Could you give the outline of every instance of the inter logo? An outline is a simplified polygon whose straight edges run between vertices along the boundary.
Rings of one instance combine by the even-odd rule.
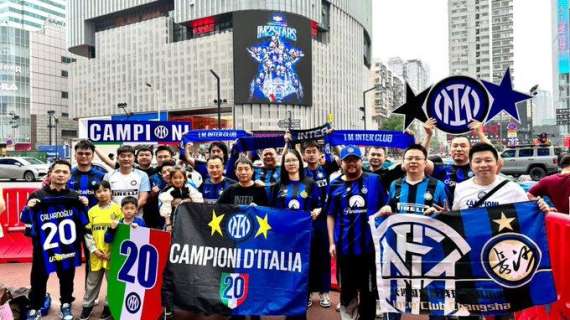
[[[498,284],[504,287],[513,288],[517,288],[523,286],[531,281],[541,261],[541,252],[536,243],[531,239],[524,235],[516,233],[504,233],[491,238],[483,247],[481,254],[481,259],[483,268],[490,278]]]
[[[433,87],[427,99],[426,109],[428,117],[437,119],[437,127],[446,132],[457,134],[468,132],[469,130],[468,124],[474,120],[484,122],[489,110],[489,98],[487,92],[482,84],[478,80],[463,76],[455,76],[444,79]]]
[[[134,292],[131,292],[126,296],[125,301],[125,307],[128,312],[132,314],[136,314],[140,309],[141,305],[141,300],[138,294]]]
[[[159,125],[154,129],[154,133],[157,138],[162,139],[168,137],[169,133],[169,132],[168,128],[163,125]]]
[[[253,226],[253,222],[248,215],[239,213],[230,217],[230,218],[227,224],[227,229],[229,236],[233,239],[237,241],[242,241],[250,237],[254,229]]]

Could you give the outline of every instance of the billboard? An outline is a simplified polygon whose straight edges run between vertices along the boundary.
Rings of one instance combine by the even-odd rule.
[[[234,100],[236,104],[254,104],[258,103],[271,104],[312,105],[312,50],[311,21],[301,16],[281,12],[267,11],[243,11],[234,13],[233,30],[234,52]]]
[[[558,0],[557,14],[558,14],[558,36],[559,72],[561,74],[565,74],[570,73],[570,50],[569,45],[570,37],[569,30],[570,18],[569,5],[568,0]]]

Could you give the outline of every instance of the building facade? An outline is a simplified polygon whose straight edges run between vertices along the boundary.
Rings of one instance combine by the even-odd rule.
[[[553,64],[553,104],[555,109],[565,109],[565,112],[570,112],[570,8],[567,0],[551,0],[552,14],[552,32],[553,38],[552,42]],[[570,124],[561,126],[561,132],[566,135],[570,134]]]
[[[0,143],[8,145],[17,144],[29,144],[31,140],[30,99],[31,99],[30,76],[30,32],[26,30],[7,26],[0,26]]]
[[[70,144],[72,139],[77,137],[77,122],[70,117],[69,106],[69,81],[70,65],[76,59],[66,50],[65,27],[47,20],[42,29],[30,33],[30,88],[31,140],[32,146],[52,144]],[[49,116],[49,111],[53,111],[53,115]]]
[[[514,80],[513,11],[513,0],[448,0],[449,64],[449,75],[466,75],[498,83],[501,79],[506,69],[510,67],[512,76]]]
[[[39,30],[43,27],[45,21],[50,19],[53,23],[61,26],[65,26],[65,19],[66,21],[65,10],[66,0],[0,0],[0,25],[32,31]]]
[[[116,105],[126,103],[129,112],[139,113],[168,110],[171,118],[191,118],[197,116],[216,117],[216,81],[210,70],[220,75],[222,109],[225,126],[249,129],[277,129],[277,120],[286,118],[289,110],[294,118],[301,119],[301,127],[310,127],[324,123],[329,113],[335,114],[335,128],[355,128],[364,126],[357,110],[362,104],[362,92],[367,84],[370,63],[371,23],[371,0],[359,1],[329,1],[325,0],[295,1],[286,0],[266,1],[238,0],[134,0],[124,1],[102,0],[89,4],[82,0],[69,0],[68,45],[71,52],[86,57],[73,64],[71,75],[71,117],[81,118],[112,115],[122,112]],[[266,104],[239,104],[234,102],[234,67],[241,63],[233,58],[234,43],[233,20],[237,11],[268,10],[296,14],[310,21],[312,28],[312,105]],[[232,110],[236,115],[232,122]]]

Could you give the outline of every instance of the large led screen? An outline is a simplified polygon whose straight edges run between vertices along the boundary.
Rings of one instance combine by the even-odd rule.
[[[243,11],[234,13],[233,25],[234,55],[234,100],[236,104],[277,104],[312,105],[312,49],[311,26],[309,20],[297,15],[279,12],[265,11]]]

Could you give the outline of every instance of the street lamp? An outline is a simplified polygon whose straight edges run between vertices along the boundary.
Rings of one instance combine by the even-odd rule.
[[[161,119],[160,114],[161,116],[160,98],[160,92],[157,87],[155,90],[155,92],[157,96],[157,121],[160,121]],[[148,82],[146,82],[145,85],[150,88],[153,89],[153,86]]]
[[[127,112],[126,107],[127,109],[127,103],[123,102],[122,103],[118,103],[117,106],[118,108],[123,109],[123,110],[127,117],[127,119],[134,114],[131,112]]]
[[[52,124],[52,118],[54,117],[55,111],[53,110],[48,110],[47,112],[48,116],[48,120],[49,136],[49,145],[52,145],[52,128],[54,127]]]
[[[530,112],[529,131],[529,139],[531,143],[532,145],[533,143],[533,137],[534,139],[533,132],[533,101],[534,97],[539,93],[537,92],[539,85],[537,84],[530,88],[529,92],[532,97],[530,100]]]
[[[363,92],[363,107],[360,107],[360,110],[363,111],[363,118],[362,118],[364,121],[364,130],[368,129],[367,128],[366,113],[366,94],[371,91],[378,89],[380,86],[378,85],[376,85],[368,89]]]
[[[220,77],[219,76],[214,70],[210,69],[210,73],[216,78],[217,88],[217,99],[213,100],[215,101],[213,102],[217,104],[217,113],[218,117],[217,124],[218,129],[221,129],[221,104],[223,103],[227,103],[227,99],[221,99]],[[235,130],[235,110],[233,110],[233,124]]]

